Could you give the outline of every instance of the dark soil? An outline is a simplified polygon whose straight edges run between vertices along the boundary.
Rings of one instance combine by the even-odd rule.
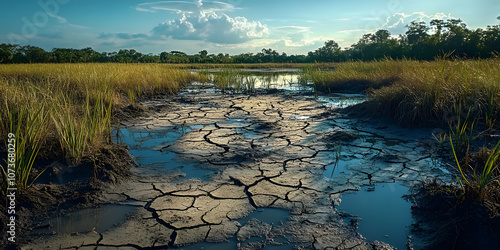
[[[131,167],[137,164],[129,154],[127,146],[112,143],[100,146],[90,155],[86,156],[77,164],[65,159],[50,160],[44,159],[37,161],[33,170],[34,175],[45,169],[45,171],[37,181],[26,190],[16,194],[16,244],[21,244],[29,241],[29,234],[32,229],[38,227],[37,222],[55,215],[86,207],[98,206],[102,188],[122,181],[131,176],[132,171]],[[132,106],[120,111],[117,115],[119,119],[137,116],[145,110]],[[6,232],[5,227],[7,223],[6,206],[0,206],[0,232]],[[0,246],[7,246],[7,237],[1,237]],[[0,202],[6,205],[6,196],[0,196]],[[9,248],[16,248],[12,244]]]
[[[340,81],[332,83],[320,83],[315,86],[318,92],[325,93],[350,93],[354,94],[370,92],[376,89],[379,89],[383,87],[392,85],[399,79],[395,77],[391,77],[393,78],[382,79],[378,81],[361,80],[357,79],[353,80]]]
[[[414,242],[415,249],[500,249],[500,215],[498,211],[500,204],[495,201],[479,202],[476,200],[462,196],[460,190],[454,186],[432,184],[421,189],[415,196],[415,204],[412,208],[412,213],[416,221],[412,226],[412,232],[423,242]],[[498,197],[498,189],[495,194],[490,194],[494,197]]]

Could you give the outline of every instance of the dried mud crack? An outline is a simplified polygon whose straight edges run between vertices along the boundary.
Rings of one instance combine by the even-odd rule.
[[[150,108],[157,111],[149,116],[123,122],[120,129],[142,134],[131,148],[139,152],[145,148],[153,153],[138,159],[139,165],[130,181],[111,187],[102,198],[109,203],[124,203],[136,205],[137,209],[123,223],[108,231],[96,233],[92,232],[69,235],[62,234],[33,241],[23,249],[118,248],[164,248],[190,245],[202,242],[224,242],[232,239],[238,242],[234,247],[245,249],[258,248],[268,245],[289,245],[297,248],[316,249],[387,249],[391,247],[379,242],[369,242],[356,232],[356,227],[345,222],[333,205],[337,203],[341,193],[350,190],[356,190],[373,182],[393,181],[399,178],[421,179],[419,158],[409,155],[402,159],[390,158],[402,149],[392,149],[374,140],[356,144],[351,142],[365,140],[376,132],[354,131],[356,136],[349,135],[343,128],[355,125],[356,121],[340,122],[341,115],[319,104],[313,97],[278,94],[251,96],[250,95],[192,94],[187,98],[185,93],[167,110]],[[346,151],[355,157],[371,159],[375,164],[360,164],[360,169],[338,179],[325,178],[323,174],[327,166],[335,162],[332,144],[342,144]],[[271,224],[253,219],[243,224],[238,221],[264,208],[282,209],[289,212],[288,218],[280,223]],[[208,172],[207,178],[189,178],[189,173],[182,172],[189,164]],[[163,105],[160,100],[144,103],[150,106]],[[161,162],[162,157],[173,157],[170,162]],[[416,145],[403,146],[410,152]],[[172,168],[173,161],[180,166]],[[258,241],[247,242],[252,237]],[[334,142],[328,138],[338,138]]]

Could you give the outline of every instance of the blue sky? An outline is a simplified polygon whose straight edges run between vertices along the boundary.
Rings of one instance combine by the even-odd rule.
[[[363,34],[371,33],[379,29],[387,29],[394,35],[403,33],[407,24],[414,20],[420,20],[428,22],[432,19],[460,18],[472,29],[499,24],[497,18],[500,14],[500,0],[448,0],[444,1],[430,0],[385,0],[381,1],[369,0],[311,0],[307,1],[291,0],[223,0],[216,1],[198,0],[155,1],[151,0],[21,0],[19,1],[3,1],[0,6],[0,43],[10,43],[39,46],[49,51],[53,48],[80,48],[91,47],[98,51],[116,51],[120,49],[135,49],[141,52],[158,54],[163,51],[177,50],[192,54],[205,49],[212,53],[221,53],[238,54],[248,52],[257,53],[263,48],[270,48],[290,54],[305,54],[322,46],[326,40],[333,39],[343,47],[348,47],[359,40]]]

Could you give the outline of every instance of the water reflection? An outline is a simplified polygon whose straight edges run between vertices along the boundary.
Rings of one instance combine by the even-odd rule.
[[[409,188],[399,183],[384,183],[376,186],[366,187],[356,193],[343,195],[341,204],[338,207],[339,210],[347,212],[356,216],[359,220],[359,225],[358,232],[370,241],[378,240],[389,244],[399,249],[406,249],[406,243],[408,239],[409,231],[409,227],[412,223],[411,208],[411,203],[405,200],[403,196],[409,193]]]
[[[217,69],[213,70],[192,70],[206,76],[209,80],[208,84],[212,83],[223,92],[244,93],[252,92],[258,90],[282,90],[289,91],[312,92],[314,91],[312,82],[303,81],[300,75],[300,69],[271,69],[267,70],[247,69]]]
[[[360,94],[329,94],[331,95],[318,96],[317,100],[327,107],[342,108],[344,108],[352,106],[363,102],[367,100],[367,99],[366,95]]]
[[[139,208],[135,206],[121,205],[105,205],[100,207],[82,209],[52,218],[44,222],[40,228],[37,228],[32,231],[33,234],[46,235],[50,235],[54,233],[83,233],[93,231],[100,233],[104,232],[115,227],[127,219],[127,215]]]
[[[116,135],[113,139],[115,143],[123,143],[130,147],[129,153],[134,156],[136,161],[143,167],[147,169],[163,170],[174,175],[183,175],[187,178],[196,178],[202,180],[208,180],[210,175],[215,171],[200,168],[197,164],[182,161],[177,153],[168,150],[168,148],[184,135],[195,129],[200,129],[204,127],[203,125],[195,125],[191,126],[182,126],[166,128],[153,131],[147,131],[131,128],[121,128],[118,133],[116,130],[113,134]]]

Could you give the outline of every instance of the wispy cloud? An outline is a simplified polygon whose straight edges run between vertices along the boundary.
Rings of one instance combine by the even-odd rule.
[[[98,38],[103,39],[115,38],[127,40],[136,39],[149,38],[150,36],[146,34],[138,33],[100,33],[98,37]]]
[[[290,25],[286,26],[280,26],[274,27],[271,29],[277,30],[293,32],[309,32],[311,29],[311,27],[307,26],[299,26],[293,25]]]
[[[214,1],[206,1],[198,0],[193,2],[191,1],[167,1],[149,2],[140,4],[136,6],[136,10],[144,12],[170,11],[172,12],[183,13],[209,12],[226,12],[234,10],[236,8],[231,4],[222,2]]]
[[[338,32],[341,33],[356,33],[365,32],[369,32],[372,30],[366,29],[349,29],[347,30],[342,30]]]
[[[84,26],[75,24],[73,24],[67,21],[67,19],[63,17],[58,15],[51,12],[46,12],[47,15],[57,20],[59,24],[61,24],[69,26],[73,28],[78,28],[85,29],[88,27]]]
[[[335,18],[337,19],[332,19],[332,21],[349,21],[352,19],[348,18]]]

